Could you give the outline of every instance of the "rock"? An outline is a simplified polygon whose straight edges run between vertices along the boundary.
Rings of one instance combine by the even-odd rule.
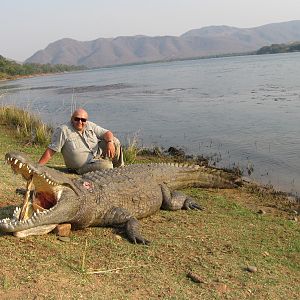
[[[54,231],[58,236],[65,237],[69,237],[71,234],[71,224],[65,223],[67,224],[58,224],[54,230]]]
[[[122,240],[122,237],[121,236],[116,234],[115,237],[117,240]]]
[[[246,269],[246,271],[253,273],[257,272],[257,267],[253,266],[247,266]]]
[[[265,211],[261,209],[260,210],[259,209],[257,213],[262,215],[266,214],[266,211]]]
[[[180,148],[170,147],[169,148],[167,151],[169,154],[169,155],[174,156],[179,156],[184,157],[185,155],[185,154],[184,150]]]
[[[270,256],[269,252],[265,251],[262,253],[264,257],[266,257]]]

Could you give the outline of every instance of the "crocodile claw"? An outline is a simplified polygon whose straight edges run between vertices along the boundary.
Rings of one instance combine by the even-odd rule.
[[[150,241],[145,239],[141,236],[137,237],[130,237],[130,240],[135,244],[149,245],[150,243]]]
[[[126,225],[126,231],[128,238],[131,242],[135,244],[140,244],[147,245],[151,242],[143,238],[139,232],[138,225],[138,221],[134,218],[133,217],[129,219]]]
[[[183,205],[183,209],[189,210],[193,209],[191,210],[203,210],[205,209],[201,206],[190,197],[187,197],[187,198],[184,203]]]

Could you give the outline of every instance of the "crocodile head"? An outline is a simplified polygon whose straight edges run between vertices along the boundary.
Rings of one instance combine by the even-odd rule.
[[[0,220],[0,231],[8,232],[12,232],[17,236],[21,237],[33,234],[42,234],[51,231],[57,224],[69,222],[76,214],[79,208],[79,201],[75,201],[78,197],[78,190],[71,180],[64,174],[53,169],[30,162],[25,155],[18,152],[10,152],[5,155],[5,159],[15,173],[21,175],[27,184],[23,205],[16,208],[11,218],[8,218]]]

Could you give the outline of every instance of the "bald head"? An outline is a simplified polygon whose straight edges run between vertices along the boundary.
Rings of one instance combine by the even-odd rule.
[[[72,119],[74,117],[79,117],[83,118],[88,119],[88,114],[83,108],[79,108],[75,110],[72,115]]]
[[[84,131],[86,124],[86,122],[88,118],[88,114],[84,109],[80,108],[74,111],[71,118],[71,122],[73,126],[77,131],[82,132]]]

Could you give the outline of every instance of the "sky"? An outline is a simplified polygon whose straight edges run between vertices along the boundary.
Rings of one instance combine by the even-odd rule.
[[[158,36],[170,35],[178,36],[192,29],[215,25],[225,25],[243,28],[250,28],[272,23],[300,20],[300,0],[171,0],[0,0],[1,17],[0,22],[0,55],[18,61],[23,61],[39,50],[46,48],[48,44],[63,38],[71,38],[81,41],[90,41],[101,37],[106,38],[110,37],[139,35]]]

